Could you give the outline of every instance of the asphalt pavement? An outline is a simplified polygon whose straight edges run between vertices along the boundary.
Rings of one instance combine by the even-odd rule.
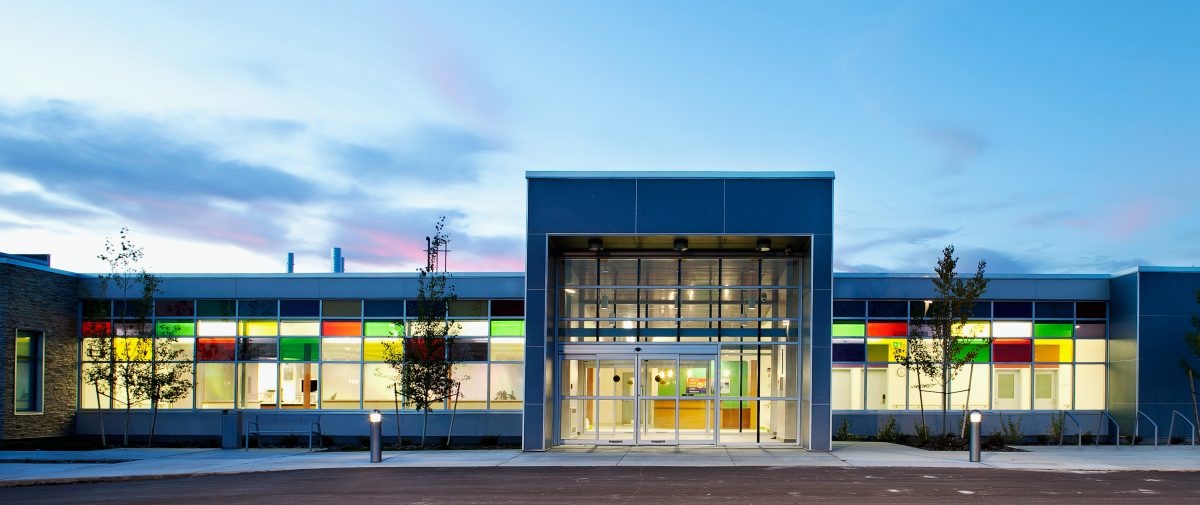
[[[430,503],[629,504],[710,503],[764,504],[787,503],[881,504],[894,503],[973,503],[1072,504],[1200,503],[1200,472],[1037,472],[989,469],[942,468],[938,469],[797,467],[479,467],[475,468],[365,468],[306,470],[14,487],[0,489],[0,504],[76,504],[105,503],[140,504],[310,504],[342,503],[355,504]]]

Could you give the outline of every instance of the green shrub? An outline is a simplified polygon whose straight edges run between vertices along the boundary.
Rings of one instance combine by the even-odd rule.
[[[1052,442],[1056,443],[1063,438],[1065,427],[1065,422],[1066,414],[1063,412],[1058,412],[1050,415],[1050,430],[1048,434],[1049,438]]]
[[[850,430],[850,423],[848,418],[843,418],[843,419],[838,429],[833,436],[833,440],[838,441],[856,441],[862,438],[854,434]]]
[[[1010,445],[1014,445],[1021,444],[1024,440],[1024,435],[1021,428],[1021,421],[1014,416],[1009,416],[1006,420],[1001,414],[1000,418],[1001,426],[1001,432],[1005,444]]]
[[[889,416],[888,420],[878,433],[876,437],[878,441],[892,443],[897,442],[899,435],[895,418],[891,416]]]

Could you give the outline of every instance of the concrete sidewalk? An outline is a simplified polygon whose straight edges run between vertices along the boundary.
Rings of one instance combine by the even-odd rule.
[[[933,452],[892,444],[873,442],[835,442],[832,452],[811,452],[795,448],[566,447],[540,453],[526,453],[516,450],[443,450],[384,452],[384,462],[370,465],[367,452],[310,452],[300,449],[268,449],[236,450],[204,449],[115,449],[95,451],[0,451],[0,486],[32,482],[55,482],[277,471],[307,469],[366,467],[397,468],[528,466],[545,467],[585,466],[664,466],[687,467],[712,466],[827,467],[979,468],[1072,471],[1107,471],[1136,470],[1200,471],[1200,449],[1189,446],[1151,447],[1022,447],[1029,452],[983,453],[983,463],[968,463],[966,452]]]

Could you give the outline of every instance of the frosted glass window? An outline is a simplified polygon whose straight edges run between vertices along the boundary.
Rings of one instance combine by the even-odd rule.
[[[280,324],[280,335],[285,336],[316,336],[320,334],[320,327],[318,321],[282,321]]]
[[[521,408],[524,388],[524,370],[523,365],[515,364],[491,364],[490,369],[490,408],[501,410],[515,410]]]
[[[237,326],[234,321],[226,320],[201,320],[197,322],[197,336],[227,336],[232,337],[237,335]]]
[[[234,407],[235,363],[198,363],[196,367],[196,406],[200,409],[229,409]]]
[[[866,410],[906,410],[906,398],[908,387],[906,380],[907,375],[904,371],[904,367],[900,365],[869,365],[866,371]]]
[[[997,321],[992,323],[993,337],[998,338],[1029,338],[1033,336],[1033,327],[1031,321]]]
[[[354,337],[339,337],[335,338],[325,338],[321,339],[321,356],[324,361],[359,361],[361,356],[361,351],[363,339]]]
[[[487,321],[454,321],[453,329],[455,330],[454,336],[467,336],[471,337],[478,336],[487,336],[489,331],[489,325]]]
[[[524,338],[503,337],[501,338],[494,338],[491,340],[490,359],[493,361],[524,361]]]
[[[398,380],[395,370],[386,364],[365,364],[363,368],[363,409],[395,410],[396,405],[395,385]]]
[[[1105,352],[1106,340],[1101,340],[1075,339],[1076,353],[1075,361],[1080,362],[1105,362]]]
[[[359,409],[359,402],[361,383],[361,365],[355,364],[328,364],[321,367],[321,374],[320,389],[322,401],[321,408],[326,409],[332,409],[355,410]]]
[[[1082,410],[1100,410],[1105,409],[1105,365],[1076,365],[1075,389],[1076,387],[1075,408]]]
[[[488,394],[487,388],[488,374],[488,364],[456,364],[453,368],[453,376],[461,382],[460,396],[457,405],[459,409],[486,409]]]

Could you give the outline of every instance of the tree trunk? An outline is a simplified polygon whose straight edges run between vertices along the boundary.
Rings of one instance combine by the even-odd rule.
[[[102,444],[102,447],[107,447],[107,441],[103,413],[104,409],[101,403],[101,396],[99,391],[100,387],[99,384],[96,384],[96,392],[97,408],[100,424],[100,432]]]
[[[125,447],[129,447],[129,430],[131,419],[131,400],[128,385],[126,389],[125,415],[123,437],[123,444]]]
[[[918,385],[918,396],[920,408],[921,418],[921,423],[922,427],[926,429],[927,433],[927,427],[925,415],[925,410],[923,392],[924,392],[923,387],[922,374],[919,370],[917,373]]]
[[[398,385],[394,385],[394,407],[396,424],[397,442],[396,448],[398,449],[402,448],[402,435],[401,424],[399,394],[396,387]]]
[[[421,448],[424,449],[426,445],[426,441],[428,421],[429,408],[425,407],[423,414],[423,422],[421,440]]]
[[[1197,399],[1194,382],[1193,373],[1190,366],[1188,370],[1189,382],[1191,393],[1194,415],[1194,419],[1196,422],[1196,429],[1197,433],[1200,433],[1200,409],[1197,408]]]
[[[156,426],[156,422],[158,410],[157,402],[154,402],[151,409],[151,421],[149,433],[149,437],[147,447],[152,447],[153,443],[153,437],[155,432]]]
[[[459,394],[458,385],[454,385],[454,396],[452,402],[452,410],[446,442],[446,448],[450,448],[451,446],[452,435],[456,413]]]
[[[971,362],[969,370],[969,374],[967,394],[965,399],[962,420],[960,430],[960,438],[966,439],[967,422],[966,421],[968,413],[970,409],[970,397],[973,385],[973,370],[974,362]]]
[[[947,428],[947,422],[950,390],[951,386],[949,382],[949,369],[948,365],[949,351],[946,347],[947,342],[943,342],[943,353],[941,367],[942,374],[941,381],[942,390],[941,407],[941,430],[940,435],[944,436],[948,433]]]

